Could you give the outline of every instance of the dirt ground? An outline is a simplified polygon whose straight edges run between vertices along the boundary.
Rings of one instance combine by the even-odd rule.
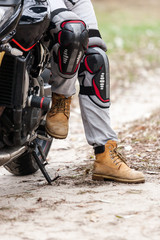
[[[130,240],[134,239],[139,240],[147,239],[152,240],[159,240],[160,232],[160,190],[159,186],[160,180],[160,156],[159,139],[160,133],[159,122],[159,118],[157,117],[149,132],[151,134],[153,130],[155,135],[150,137],[155,137],[154,141],[151,141],[146,132],[151,120],[151,114],[156,111],[156,116],[159,116],[158,110],[160,101],[159,88],[160,88],[159,75],[159,70],[155,71],[150,71],[146,79],[145,84],[139,81],[135,88],[135,83],[131,84],[122,96],[119,92],[116,99],[113,93],[113,103],[111,109],[112,124],[120,138],[119,145],[127,157],[129,165],[144,172],[146,179],[146,183],[137,185],[116,183],[112,182],[92,182],[91,177],[92,165],[94,160],[92,148],[86,143],[78,105],[77,95],[73,100],[70,122],[70,131],[67,140],[54,140],[51,150],[48,156],[49,164],[47,168],[51,176],[60,175],[60,178],[50,186],[47,184],[40,171],[32,176],[18,177],[13,176],[1,167],[0,172],[0,227],[1,235],[0,239],[6,240],[10,239],[15,240],[31,240],[35,239],[42,240],[92,240],[96,239],[109,240]],[[148,99],[153,99],[151,103]],[[146,141],[143,143],[144,136]],[[141,140],[137,140],[138,136]]]
[[[117,183],[109,181],[103,182],[92,181],[91,177],[92,173],[92,167],[94,160],[93,150],[87,143],[85,137],[79,109],[77,96],[74,97],[72,104],[69,135],[66,140],[54,140],[48,156],[49,165],[46,167],[49,173],[53,178],[59,174],[60,178],[54,182],[52,186],[48,186],[40,170],[32,176],[16,177],[7,172],[2,166],[0,169],[0,240],[79,240],[93,240],[97,239],[106,240],[160,240],[160,190],[159,186],[160,182],[160,122],[159,118],[160,108],[160,83],[159,79],[160,73],[160,68],[152,69],[143,69],[139,67],[137,71],[138,81],[126,85],[121,88],[116,88],[114,80],[111,84],[111,92],[112,104],[110,110],[112,126],[119,136],[119,150],[124,153],[130,166],[141,171],[145,174],[146,182],[143,184],[127,184]],[[116,71],[117,66],[111,58],[111,77]]]

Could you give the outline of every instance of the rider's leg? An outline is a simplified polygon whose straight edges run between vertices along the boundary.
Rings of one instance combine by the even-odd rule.
[[[99,180],[106,179],[110,179],[125,182],[131,182],[133,183],[144,182],[144,177],[142,173],[130,169],[124,162],[122,157],[116,152],[117,142],[117,136],[110,126],[109,107],[109,69],[108,60],[105,54],[106,47],[100,36],[97,25],[97,23],[93,8],[90,0],[72,0],[74,1],[64,0],[63,3],[75,14],[74,16],[66,10],[64,12],[68,15],[57,13],[53,19],[54,25],[53,34],[56,40],[56,29],[63,31],[61,23],[62,21],[66,21],[67,17],[72,20],[83,19],[89,28],[89,48],[86,54],[83,58],[79,72],[79,78],[81,89],[79,96],[82,115],[87,141],[95,148],[96,161],[94,165],[93,178]],[[69,83],[69,79],[66,81],[66,68],[62,65],[61,61],[57,62],[55,57],[52,66],[57,69],[54,76],[53,74],[54,82],[51,89],[57,93],[65,94],[63,91],[63,86],[73,84],[66,96],[71,96],[74,92],[74,81]],[[53,50],[53,57],[58,56],[59,57],[57,49],[61,49],[60,53],[63,54],[65,53],[61,47],[61,42],[62,41],[58,41]],[[75,62],[73,62],[73,68],[68,75],[72,80],[76,75],[75,66]],[[61,33],[57,38],[61,40]],[[71,14],[73,18],[69,18]],[[59,82],[58,78],[62,78]]]
[[[87,48],[88,44],[88,32],[86,29],[86,24],[74,13],[68,10],[65,6],[64,1],[60,1],[62,2],[62,7],[54,10],[52,7],[52,27],[50,31],[53,37],[54,41],[52,52],[52,60],[51,64],[52,72],[51,82],[53,95],[52,96],[52,107],[50,111],[47,115],[46,124],[46,129],[48,133],[52,136],[56,138],[66,138],[68,131],[68,122],[70,111],[71,96],[75,93],[75,82],[77,78],[77,72],[82,58]],[[56,1],[54,6],[56,6]]]
[[[98,146],[104,145],[108,140],[112,140],[117,141],[117,137],[110,124],[109,108],[110,106],[110,88],[109,69],[109,65],[107,56],[105,52],[101,48],[97,47],[89,47],[84,57],[79,70],[79,74],[80,90],[79,99],[81,110],[82,117],[85,129],[86,137],[90,145],[91,145],[95,148]]]
[[[116,150],[117,146],[117,137],[110,124],[109,110],[110,102],[110,85],[109,66],[108,59],[105,53],[106,49],[106,46],[102,39],[98,30],[97,23],[93,8],[90,0],[78,0],[74,5],[65,0],[65,1],[77,15],[81,17],[89,27],[89,47],[84,56],[79,71],[80,92],[79,97],[81,111],[86,137],[90,145],[94,147],[96,158],[94,165],[93,175],[93,179],[97,180],[110,179],[122,182],[136,183],[140,182],[144,182],[144,177],[142,173],[133,170],[128,167],[121,156]]]

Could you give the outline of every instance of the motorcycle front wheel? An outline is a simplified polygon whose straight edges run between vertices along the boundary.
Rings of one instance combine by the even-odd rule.
[[[6,170],[13,174],[17,176],[22,176],[32,174],[36,172],[39,168],[33,156],[31,151],[26,151],[24,154],[19,157],[8,163],[4,166]],[[37,139],[36,143],[40,145],[43,152],[45,156],[46,158],[47,156],[51,146],[52,142],[51,140],[42,140],[37,138]],[[39,158],[40,156],[40,154],[37,149],[37,154]],[[42,158],[41,161],[43,161]]]

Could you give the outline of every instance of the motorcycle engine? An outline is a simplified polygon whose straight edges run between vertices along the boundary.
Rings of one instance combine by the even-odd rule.
[[[43,86],[42,79],[32,78],[29,74],[27,70],[25,70],[24,79],[23,84],[21,84],[21,91],[19,88],[19,93],[20,94],[15,97],[15,101],[11,103],[13,105],[11,105],[4,107],[0,107],[1,118],[0,119],[0,150],[4,146],[9,146],[9,147],[17,145],[23,145],[28,139],[28,142],[31,137],[33,138],[35,134],[35,132],[39,125],[42,119],[42,117],[44,113],[41,109],[29,106],[28,105],[28,97],[31,96],[40,96],[42,91]],[[13,107],[14,102],[15,103],[17,103],[17,99],[20,99],[20,95],[22,99],[21,104],[22,105],[17,105]],[[18,80],[17,83],[15,80],[15,85],[18,84]],[[7,101],[6,104],[7,106]]]
[[[22,130],[23,136],[27,137],[28,133],[29,135],[33,135],[34,130],[36,130],[41,120],[43,113],[41,109],[28,106],[28,97],[32,95],[33,96],[40,96],[42,91],[41,88],[42,88],[42,84],[38,78],[34,78],[30,77],[30,79],[27,71],[25,77],[26,78],[25,83],[24,90],[23,105],[23,109],[22,120],[23,126]],[[41,80],[42,82],[42,79]]]

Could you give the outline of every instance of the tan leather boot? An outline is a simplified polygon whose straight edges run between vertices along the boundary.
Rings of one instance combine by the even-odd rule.
[[[63,95],[53,93],[52,98],[52,106],[50,110],[47,115],[46,120],[46,130],[48,133],[50,135],[55,138],[62,139],[66,138],[68,134],[69,121],[70,111],[71,97],[67,98]]]
[[[144,176],[141,172],[137,171],[134,170],[128,167],[120,153],[117,152],[117,143],[114,141],[110,140],[106,143],[105,147],[105,151],[102,153],[96,154],[96,159],[94,165],[93,173],[92,178],[94,180],[112,180],[120,182],[129,183],[141,183],[145,182]]]

